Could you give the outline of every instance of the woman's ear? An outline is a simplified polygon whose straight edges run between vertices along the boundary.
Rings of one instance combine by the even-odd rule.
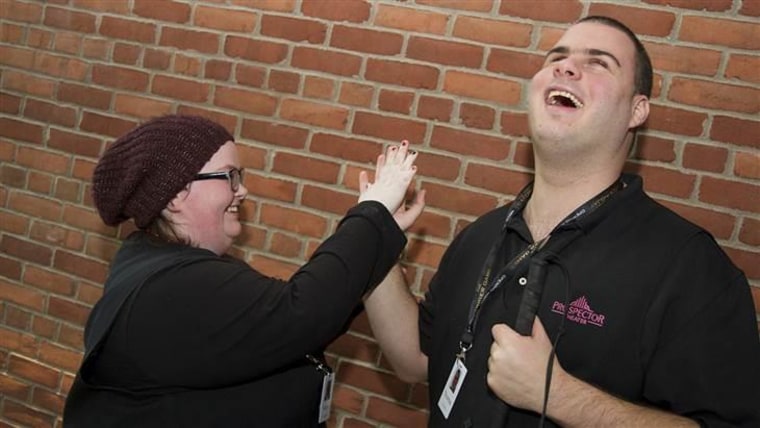
[[[644,123],[648,117],[649,113],[649,100],[647,96],[640,94],[636,94],[633,99],[632,114],[629,123],[629,129],[634,129],[638,127]]]
[[[189,189],[190,185],[189,184],[179,192],[175,196],[167,205],[166,209],[170,212],[178,212],[182,207],[189,193]]]

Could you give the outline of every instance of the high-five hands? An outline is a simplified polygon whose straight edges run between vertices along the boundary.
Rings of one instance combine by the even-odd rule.
[[[385,154],[380,154],[377,159],[374,182],[370,183],[367,171],[361,171],[359,177],[359,188],[360,192],[359,201],[374,200],[380,202],[392,213],[400,228],[406,230],[418,217],[424,207],[424,190],[417,193],[413,202],[407,207],[405,203],[405,198],[411,182],[416,173],[417,169],[414,163],[418,152],[409,149],[409,142],[405,140],[399,145],[389,147]]]

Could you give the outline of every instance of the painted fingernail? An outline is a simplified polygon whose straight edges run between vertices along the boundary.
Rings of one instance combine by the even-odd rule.
[[[410,149],[409,154],[413,155],[417,153],[415,150],[411,150]]]

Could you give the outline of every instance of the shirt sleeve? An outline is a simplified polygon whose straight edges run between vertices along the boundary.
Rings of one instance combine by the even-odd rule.
[[[318,247],[310,259],[287,281],[264,276],[244,263],[223,258],[202,258],[174,268],[153,279],[142,289],[129,309],[129,352],[145,373],[159,383],[191,387],[211,387],[249,380],[302,361],[307,353],[319,352],[341,332],[364,292],[380,281],[396,261],[407,240],[385,207],[375,202],[363,202],[350,210],[334,234]]]
[[[665,290],[653,304],[654,309],[664,314],[659,323],[650,323],[645,330],[650,337],[656,337],[656,345],[646,371],[644,390],[645,398],[656,405],[696,420],[704,427],[760,427],[760,348],[755,311],[746,277],[733,265],[714,240],[704,232],[691,239],[673,263],[663,286]]]

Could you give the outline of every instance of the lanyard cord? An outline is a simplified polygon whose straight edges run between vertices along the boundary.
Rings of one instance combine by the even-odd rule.
[[[464,361],[466,352],[471,349],[475,330],[482,306],[486,299],[507,279],[520,270],[531,257],[544,247],[555,232],[569,227],[579,219],[593,212],[605,203],[614,193],[623,188],[624,184],[621,177],[607,188],[596,196],[582,205],[564,219],[544,238],[533,243],[519,253],[497,273],[492,281],[491,275],[496,263],[497,256],[506,241],[507,226],[514,216],[523,210],[532,193],[533,183],[525,187],[514,200],[507,214],[501,230],[500,237],[491,247],[481,271],[480,278],[477,285],[477,292],[471,303],[469,313],[467,326],[461,337],[459,344],[460,349],[457,357]],[[558,252],[562,248],[580,235],[580,228],[575,233],[571,233],[554,245],[554,250]]]

